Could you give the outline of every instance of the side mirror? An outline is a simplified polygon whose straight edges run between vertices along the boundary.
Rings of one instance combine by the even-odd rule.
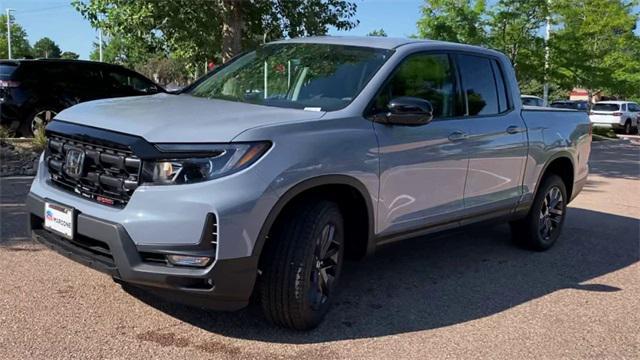
[[[375,116],[374,120],[379,122],[391,124],[404,125],[414,125],[414,126],[427,124],[433,120],[433,108],[430,102],[424,99],[413,97],[399,97],[390,101],[387,106],[388,110],[387,114],[382,114]]]

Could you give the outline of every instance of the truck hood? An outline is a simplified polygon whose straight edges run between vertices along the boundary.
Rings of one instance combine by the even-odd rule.
[[[158,95],[98,100],[79,104],[60,112],[54,119],[143,137],[151,143],[175,142],[228,142],[247,129],[269,124],[292,121],[302,121],[318,119],[323,116],[324,112],[309,111],[265,106],[221,100],[201,98],[185,95],[156,94]]]

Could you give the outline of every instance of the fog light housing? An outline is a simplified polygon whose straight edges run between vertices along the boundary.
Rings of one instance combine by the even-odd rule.
[[[201,267],[205,267],[210,263],[211,259],[210,257],[202,256],[196,256],[174,255],[167,255],[166,257],[169,263],[173,265],[180,266]]]

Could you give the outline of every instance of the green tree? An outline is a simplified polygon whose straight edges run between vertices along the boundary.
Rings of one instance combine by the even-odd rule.
[[[387,37],[387,34],[383,28],[381,28],[369,32],[368,34],[367,32],[367,36],[372,36]]]
[[[65,51],[61,54],[60,58],[63,59],[77,60],[80,56],[77,53],[69,51]]]
[[[567,90],[577,85],[593,91],[604,90],[610,94],[624,97],[637,96],[640,88],[640,41],[634,31],[639,17],[632,8],[639,5],[639,1],[607,0],[556,0],[553,4],[554,22],[557,28],[552,35],[550,43],[552,51],[552,69],[554,78]]]
[[[421,8],[422,14],[422,18],[418,20],[417,24],[419,37],[424,38],[476,45],[482,45],[486,43],[486,35],[483,16],[485,13],[486,5],[484,0],[426,0]]]
[[[43,37],[34,43],[32,51],[33,56],[40,58],[60,58],[61,52],[60,48],[54,41],[47,37]]]
[[[11,33],[12,57],[15,58],[22,58],[31,56],[31,48],[27,39],[27,34],[21,26],[14,21],[12,16]],[[8,58],[7,29],[6,27],[7,19],[6,15],[0,15],[0,58],[4,59]]]
[[[118,37],[128,46],[133,43],[137,48],[142,43],[153,49],[152,53],[169,53],[178,58],[187,60],[194,64],[202,64],[206,61],[218,57],[225,61],[243,49],[266,40],[298,36],[326,34],[330,25],[339,29],[351,29],[358,23],[352,19],[356,10],[356,4],[345,0],[254,0],[250,2],[239,0],[200,1],[184,0],[73,0],[73,4],[96,28],[100,28],[113,37]]]
[[[511,61],[518,77],[521,82],[526,83],[534,81],[544,82],[544,55],[544,41],[538,32],[545,23],[547,14],[547,0],[500,0],[489,10],[487,19],[488,33],[487,44],[491,47],[505,53]]]

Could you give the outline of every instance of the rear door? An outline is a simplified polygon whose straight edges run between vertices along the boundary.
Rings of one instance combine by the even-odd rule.
[[[467,215],[471,216],[476,213],[484,213],[491,210],[502,210],[509,209],[516,205],[523,193],[522,180],[528,148],[526,126],[519,112],[514,111],[513,102],[505,80],[505,72],[497,59],[489,56],[458,54],[456,60],[466,101],[466,117],[464,121],[464,136],[460,141],[465,143],[469,163],[464,194],[464,203]]]
[[[394,125],[373,123],[379,144],[380,170],[380,187],[377,228],[382,235],[420,228],[449,220],[463,209],[463,194],[468,162],[468,153],[463,142],[457,141],[465,119],[455,117],[460,115],[460,98],[455,71],[449,54],[429,53],[411,54],[401,63],[374,100],[370,114],[386,113],[389,100],[404,96],[416,97],[430,101],[434,109],[434,119],[431,123],[419,126]]]

